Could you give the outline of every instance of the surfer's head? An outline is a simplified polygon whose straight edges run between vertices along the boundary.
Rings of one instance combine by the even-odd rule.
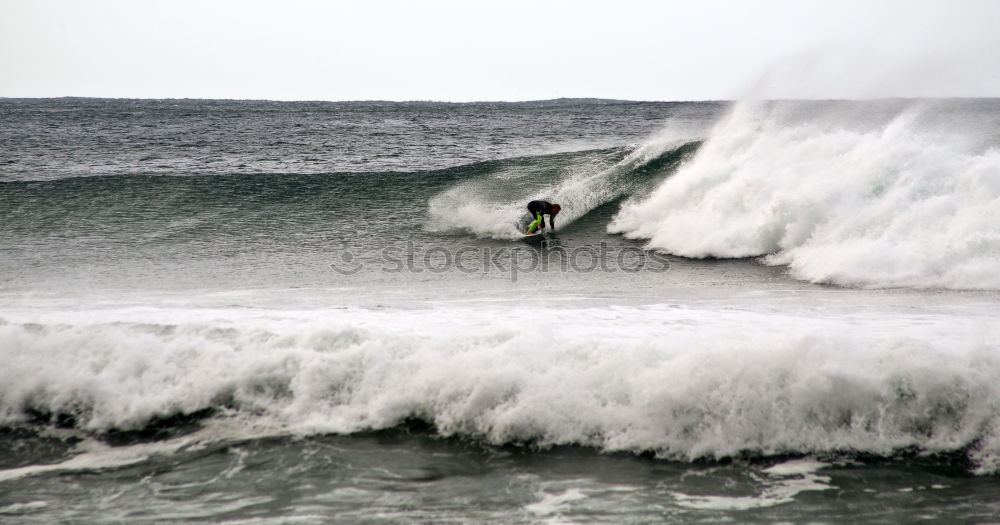
[[[553,203],[552,205],[551,203],[551,215],[554,216],[558,214],[560,212],[561,208],[559,204],[557,204]]]

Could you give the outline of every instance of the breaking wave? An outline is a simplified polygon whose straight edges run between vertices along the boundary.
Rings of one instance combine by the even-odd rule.
[[[721,458],[737,455],[848,452],[889,456],[899,449],[966,454],[981,472],[1000,472],[1000,351],[992,319],[895,315],[828,317],[807,313],[785,314],[665,306],[553,309],[539,325],[534,308],[472,311],[459,307],[419,311],[326,310],[302,312],[217,310],[121,310],[110,314],[50,313],[34,324],[8,318],[0,327],[0,423],[8,424],[43,417],[95,432],[142,427],[154,419],[215,409],[271,423],[298,433],[347,433],[393,427],[413,418],[430,422],[441,434],[465,436],[493,443],[580,444],[611,451],[651,451],[674,459]]]
[[[974,289],[1000,289],[1000,151],[995,146],[996,127],[974,118],[975,111],[954,120],[930,102],[900,107],[874,115],[862,108],[804,111],[790,103],[744,103],[718,124],[693,159],[663,183],[647,198],[626,203],[609,226],[609,232],[648,239],[648,246],[682,256],[731,258],[764,256],[767,264],[788,265],[792,276],[807,281],[851,286]]]
[[[426,229],[438,232],[456,231],[496,239],[518,238],[528,216],[525,206],[531,200],[542,199],[560,203],[563,209],[556,221],[557,229],[570,224],[600,206],[621,198],[631,197],[649,190],[655,180],[670,173],[698,148],[698,141],[661,139],[639,146],[516,159],[479,165],[479,170],[466,180],[462,180],[431,198],[429,202],[430,220]]]

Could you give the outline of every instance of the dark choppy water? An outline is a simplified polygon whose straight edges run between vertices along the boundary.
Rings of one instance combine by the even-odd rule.
[[[840,522],[989,521],[996,518],[1000,461],[1000,354],[996,290],[1000,288],[1000,106],[995,100],[772,103],[645,103],[580,100],[495,104],[0,99],[0,507],[0,522],[315,523],[330,522]],[[563,204],[555,234],[525,242],[526,202],[542,197]]]
[[[21,523],[82,522],[90,523],[149,522],[323,523],[496,522],[648,523],[653,522],[714,523],[728,519],[752,523],[795,522],[800,521],[889,523],[933,521],[991,522],[1000,510],[996,498],[1000,483],[994,478],[972,478],[955,469],[929,463],[879,462],[866,466],[850,463],[821,464],[805,460],[717,465],[693,465],[627,455],[597,455],[587,450],[564,448],[542,452],[513,447],[489,448],[394,431],[375,435],[325,436],[294,440],[274,439],[239,440],[178,451],[95,473],[33,475],[9,483],[3,501],[22,501],[0,508],[3,519]]]

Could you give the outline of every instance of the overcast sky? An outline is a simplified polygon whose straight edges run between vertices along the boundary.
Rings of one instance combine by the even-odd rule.
[[[653,1],[388,1],[212,1],[0,0],[0,97],[91,96],[157,98],[260,98],[286,100],[523,100],[565,97],[594,97],[645,100],[735,99],[750,96],[774,98],[861,98],[899,96],[1000,96],[1000,0],[902,1],[887,0]]]

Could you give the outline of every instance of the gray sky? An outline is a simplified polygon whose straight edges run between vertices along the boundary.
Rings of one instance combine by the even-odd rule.
[[[566,97],[594,97],[651,100],[733,99],[748,96],[812,98],[859,98],[897,96],[1000,96],[1000,0],[928,0],[612,1],[288,1],[0,0],[0,97],[91,96],[157,98],[175,97],[301,100],[521,100]]]

